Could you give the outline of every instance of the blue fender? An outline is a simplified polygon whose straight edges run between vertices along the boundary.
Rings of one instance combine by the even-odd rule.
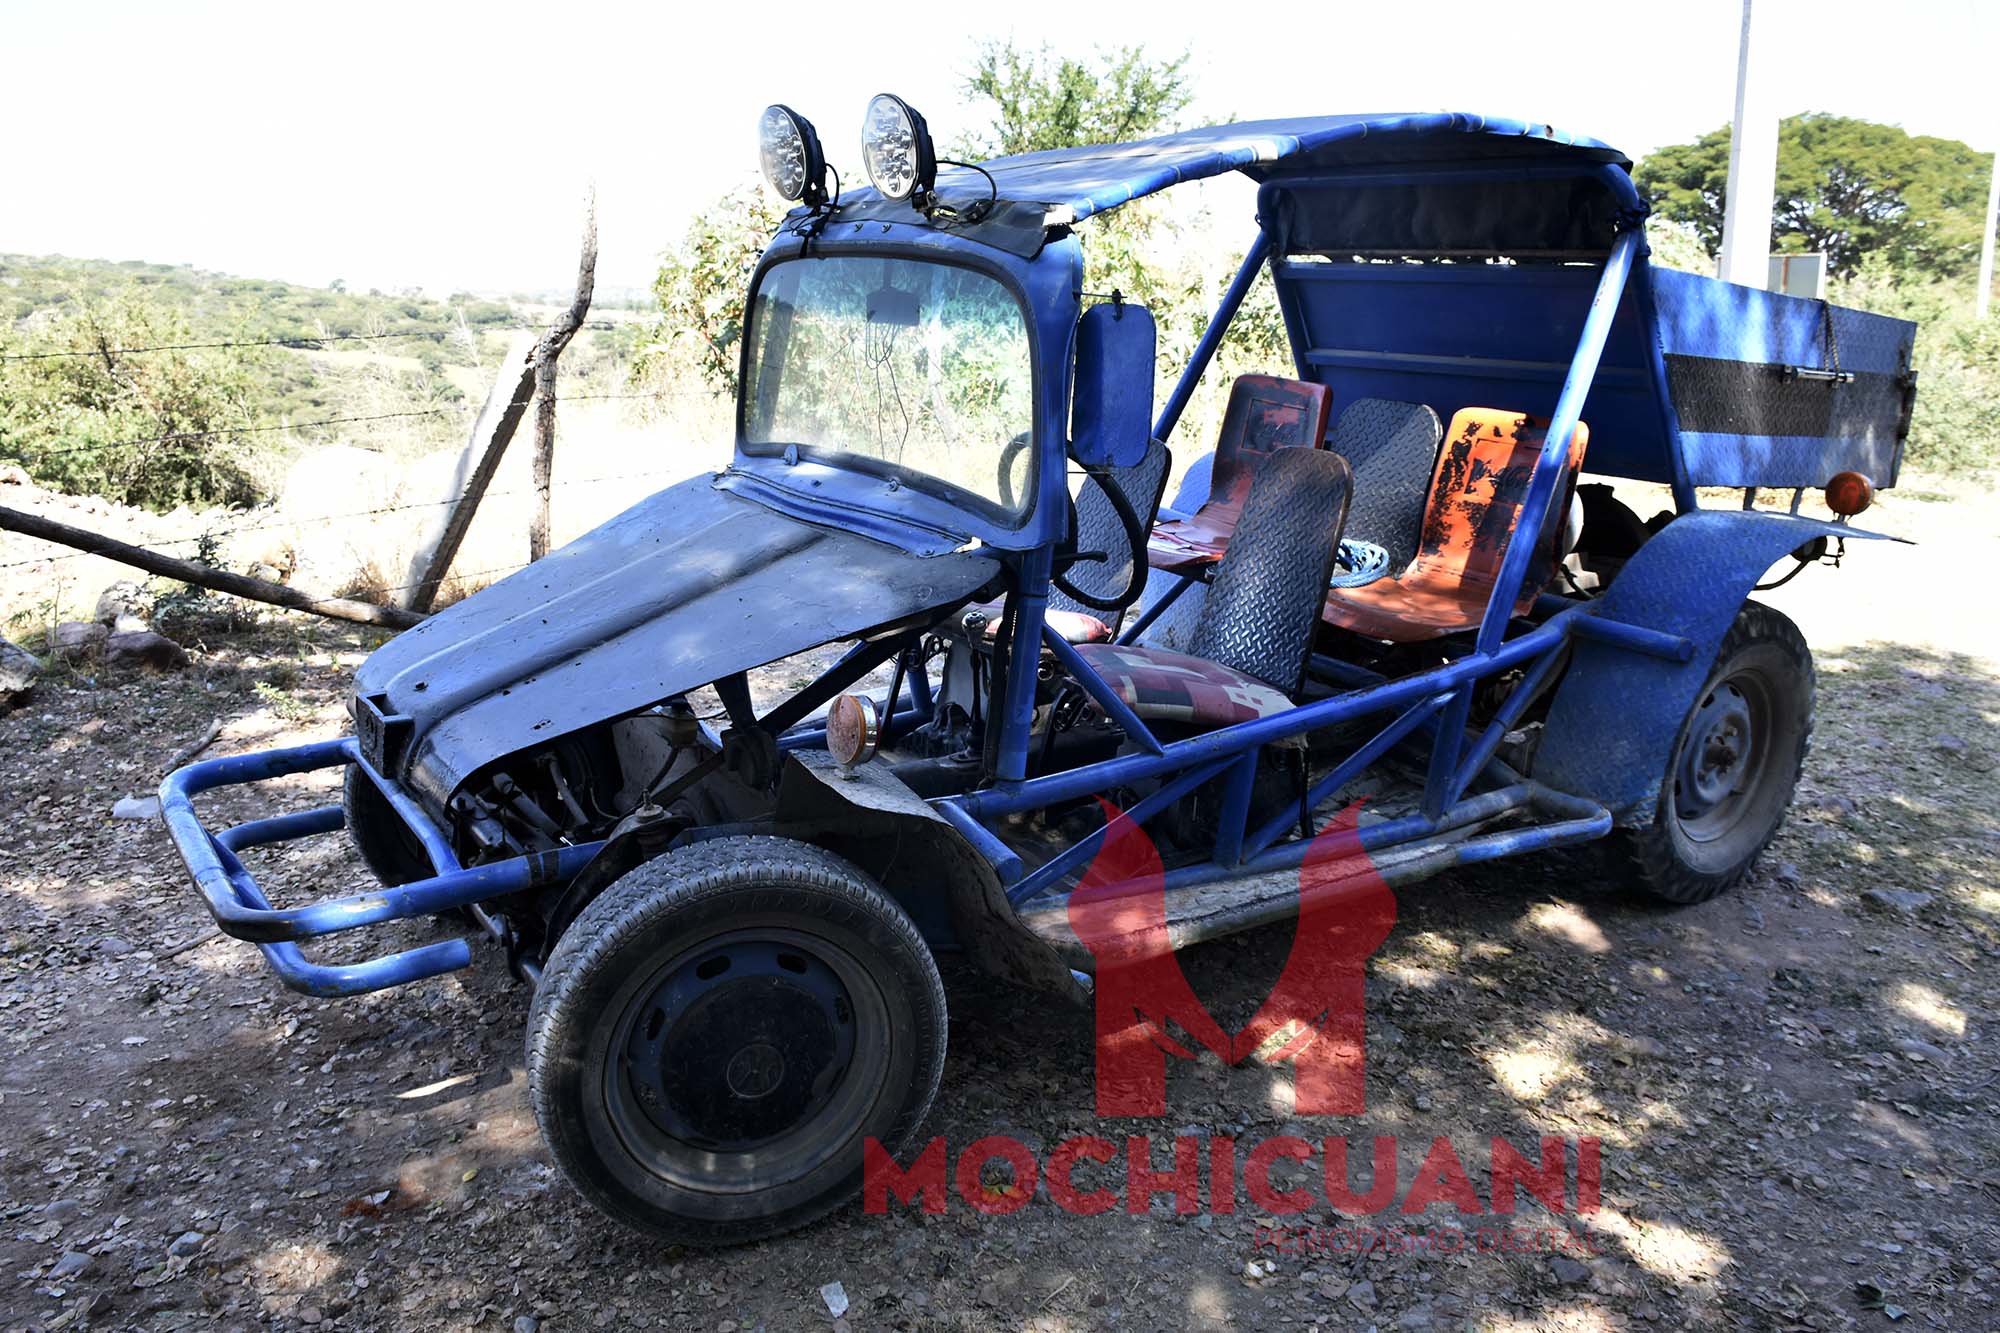
[[[1669,661],[1604,642],[1577,638],[1574,658],[1554,698],[1532,775],[1553,788],[1594,800],[1613,811],[1622,826],[1652,822],[1663,775],[1682,724],[1739,609],[1760,576],[1785,555],[1818,535],[1882,539],[1882,535],[1822,521],[1751,511],[1698,510],[1678,517],[1650,539],[1616,576],[1608,590],[1593,603],[1589,613],[1687,638],[1695,648],[1688,662]]]

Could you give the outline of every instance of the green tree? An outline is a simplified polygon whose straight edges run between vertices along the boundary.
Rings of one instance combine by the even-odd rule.
[[[1814,112],[1789,118],[1781,123],[1773,222],[1774,244],[1783,251],[1824,251],[1835,275],[1852,274],[1869,255],[1882,255],[1899,269],[1930,276],[1963,276],[1977,264],[1989,160],[1957,140],[1911,135],[1898,127]],[[1666,218],[1692,224],[1709,250],[1719,247],[1725,201],[1730,132],[1727,125],[1691,143],[1663,147],[1640,163],[1635,174],[1640,190]]]
[[[1153,60],[1140,45],[1100,52],[1088,60],[1058,55],[1046,47],[1025,50],[1010,43],[988,43],[977,47],[963,90],[985,117],[945,151],[951,156],[973,161],[1024,152],[1141,138],[1174,131],[1192,100],[1188,54]],[[679,246],[667,256],[653,286],[660,310],[641,353],[642,368],[657,383],[690,370],[719,392],[735,392],[749,276],[782,215],[765,190],[744,188],[723,197],[697,217]],[[1086,220],[1079,230],[1084,249],[1086,290],[1120,293],[1152,309],[1160,328],[1158,394],[1171,385],[1206,324],[1237,255],[1220,253],[1240,242],[1232,236],[1210,246],[1200,234],[1209,220],[1190,195],[1172,202],[1141,201]],[[1208,385],[1226,385],[1236,371],[1288,364],[1284,331],[1270,282],[1258,282],[1230,331]],[[1204,388],[1185,418],[1190,436],[1212,429],[1222,410],[1220,393]]]
[[[717,392],[735,392],[748,282],[760,256],[784,215],[761,184],[738,188],[716,201],[694,219],[680,245],[666,256],[652,287],[661,311],[638,355],[641,371],[657,379],[670,379],[678,368],[690,364]]]
[[[1098,53],[1094,63],[1056,55],[1048,46],[1024,51],[1009,41],[982,44],[964,84],[967,94],[992,104],[990,122],[966,135],[957,154],[976,159],[1092,144],[1122,142],[1171,130],[1192,99],[1187,70],[1189,52],[1161,62],[1148,59],[1142,44]]]
[[[964,85],[968,96],[989,109],[989,119],[966,135],[961,154],[1009,154],[1145,138],[1174,131],[1193,99],[1189,53],[1153,60],[1140,45],[1098,52],[1092,62],[1057,55],[1046,47],[1026,52],[1009,42],[981,45]],[[1159,328],[1155,402],[1160,402],[1177,379],[1205,327],[1251,229],[1246,217],[1240,235],[1218,230],[1192,191],[1134,202],[1086,220],[1078,230],[1084,249],[1086,291],[1118,292],[1150,308]],[[1289,369],[1288,343],[1269,276],[1254,285],[1183,420],[1177,439],[1206,443],[1220,419],[1229,383],[1239,371]],[[1199,451],[1193,443],[1178,450],[1183,465]]]

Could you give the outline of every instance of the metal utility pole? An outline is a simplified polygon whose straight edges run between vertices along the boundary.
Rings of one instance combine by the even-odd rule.
[[[1723,280],[1759,288],[1767,285],[1779,124],[1765,92],[1762,45],[1754,35],[1753,0],[1743,0],[1735,110],[1732,128],[1719,273]]]
[[[1989,187],[1976,298],[1976,313],[1978,318],[1985,319],[1989,310],[1994,271],[1996,226],[2000,226],[2000,152],[1996,152]]]

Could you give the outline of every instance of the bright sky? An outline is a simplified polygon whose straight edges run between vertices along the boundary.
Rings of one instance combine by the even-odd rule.
[[[762,105],[783,100],[816,122],[835,164],[856,162],[859,116],[871,93],[894,90],[922,110],[942,141],[978,119],[960,88],[976,41],[994,37],[1075,52],[1142,41],[1159,54],[1191,49],[1197,100],[1190,122],[1342,111],[1459,110],[1536,119],[1612,142],[1634,157],[1725,124],[1733,107],[1739,0],[1665,0],[1622,6],[1587,0],[1512,5],[1451,0],[1323,0],[1276,24],[1254,7],[1089,1],[997,11],[961,4],[624,4],[594,0],[293,4],[0,0],[0,116],[10,128],[0,198],[0,251],[151,260],[316,284],[504,290],[562,287],[572,281],[584,183],[597,182],[602,238],[600,284],[641,287],[699,206],[756,175],[753,128]],[[1990,0],[1757,0],[1760,22],[1776,20],[1775,103],[1786,113],[1823,109],[2000,148],[1991,73],[2000,60],[2000,5]]]

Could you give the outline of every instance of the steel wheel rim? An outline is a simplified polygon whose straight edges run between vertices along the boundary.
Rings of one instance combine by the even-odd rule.
[[[1755,812],[1766,771],[1770,764],[1776,710],[1772,684],[1762,671],[1742,670],[1711,686],[1692,716],[1673,766],[1673,813],[1680,832],[1695,844],[1710,845],[1730,836]]]
[[[762,928],[723,933],[676,953],[628,993],[604,1048],[603,1103],[611,1128],[635,1163],[679,1188],[723,1194],[763,1191],[812,1173],[857,1140],[882,1094],[891,1059],[886,1003],[876,982],[850,952],[824,937],[789,928]]]

